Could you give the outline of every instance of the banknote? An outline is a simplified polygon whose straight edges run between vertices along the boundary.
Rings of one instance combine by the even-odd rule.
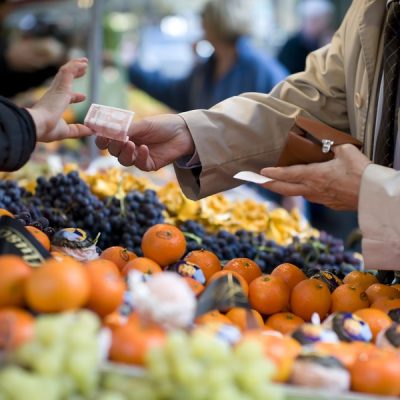
[[[96,135],[119,141],[123,141],[125,142],[129,139],[128,134],[135,113],[131,111],[121,109],[112,107],[95,104],[92,104],[85,118],[84,124],[95,132]]]
[[[259,174],[249,171],[242,171],[233,176],[235,177],[234,178],[241,180],[242,180],[259,184],[263,184],[271,181],[273,180],[269,178]]]

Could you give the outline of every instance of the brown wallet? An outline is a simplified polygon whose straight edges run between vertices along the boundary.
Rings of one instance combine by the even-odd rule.
[[[332,148],[339,145],[347,144],[351,144],[361,149],[362,143],[347,133],[337,130],[323,123],[300,116],[295,119],[295,123],[289,132],[285,146],[280,156],[276,166],[287,166],[299,164],[306,164],[324,162],[333,159],[334,155]]]

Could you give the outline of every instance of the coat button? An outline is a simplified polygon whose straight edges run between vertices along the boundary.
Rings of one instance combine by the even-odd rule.
[[[356,108],[358,108],[358,109],[362,107],[364,102],[362,97],[360,93],[358,91],[355,95],[354,101],[355,103]]]

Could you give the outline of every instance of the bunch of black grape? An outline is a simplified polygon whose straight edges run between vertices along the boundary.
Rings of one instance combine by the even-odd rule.
[[[187,221],[179,226],[187,238],[187,252],[203,248],[212,251],[222,260],[229,260],[233,258],[242,257],[253,259],[260,267],[264,273],[269,273],[278,265],[285,262],[294,264],[305,271],[310,276],[322,269],[332,272],[341,277],[353,270],[361,268],[361,261],[350,252],[345,251],[343,241],[322,232],[319,238],[311,238],[306,241],[300,241],[296,237],[291,245],[284,247],[266,238],[264,234],[250,232],[245,230],[240,230],[233,234],[223,230],[213,234],[208,234],[201,225],[194,221]]]

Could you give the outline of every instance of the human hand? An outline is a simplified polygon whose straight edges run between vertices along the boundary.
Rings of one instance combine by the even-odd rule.
[[[61,64],[65,54],[65,48],[58,40],[49,37],[49,38],[18,39],[11,43],[6,51],[5,57],[8,64],[11,69],[18,72],[30,72],[42,69],[52,65],[59,65]]]
[[[50,142],[63,139],[87,136],[94,133],[89,128],[81,124],[67,124],[62,118],[63,113],[69,104],[81,102],[85,100],[85,95],[77,93],[73,93],[72,86],[74,79],[78,78],[84,75],[89,61],[85,58],[80,58],[69,62],[60,68],[49,89],[34,107],[27,109],[31,114],[36,126],[37,141],[42,142]]]
[[[305,165],[298,165],[286,167],[264,168],[261,172],[261,174],[274,180],[265,184],[264,183],[263,187],[286,196],[302,196],[312,202],[322,204],[333,209],[340,210],[357,210],[358,206],[358,200],[362,175],[365,169],[371,162],[368,158],[361,153],[354,145],[346,144],[333,148],[336,157],[328,162]]]
[[[135,165],[140,169],[146,171],[155,171],[187,155],[192,155],[195,150],[194,143],[188,128],[183,118],[179,115],[167,114],[144,119],[136,123],[132,124],[129,134],[130,139],[127,143],[110,140],[99,136],[96,140],[97,146],[103,150],[108,149],[113,156],[117,157],[120,163],[125,166],[130,166]]]

